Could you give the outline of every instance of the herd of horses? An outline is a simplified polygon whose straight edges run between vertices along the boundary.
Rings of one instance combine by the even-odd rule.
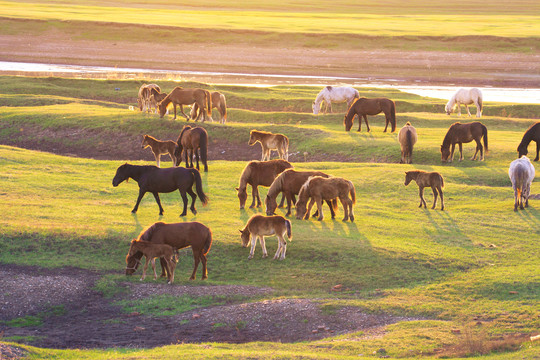
[[[254,214],[240,231],[242,246],[247,248],[251,242],[249,259],[253,258],[257,239],[261,246],[264,258],[268,256],[264,237],[275,235],[278,239],[278,247],[274,259],[285,260],[287,240],[292,241],[292,222],[274,212],[287,201],[286,216],[291,216],[294,205],[297,219],[309,220],[312,207],[316,204],[317,209],[313,216],[323,221],[323,201],[328,205],[333,220],[340,200],[344,214],[343,221],[354,221],[355,187],[351,181],[319,171],[297,171],[288,160],[289,139],[285,135],[256,130],[252,130],[248,142],[250,146],[260,142],[262,149],[262,159],[248,162],[241,174],[236,190],[241,209],[245,208],[248,196],[246,187],[251,186],[252,194],[251,208],[260,208],[263,203],[259,194],[258,186],[270,187],[264,202],[266,214]],[[153,194],[159,208],[159,215],[164,214],[158,194],[179,191],[183,201],[183,210],[180,216],[187,216],[188,193],[192,199],[190,209],[196,215],[195,202],[198,196],[204,207],[209,199],[203,190],[199,164],[199,157],[207,173],[207,158],[208,135],[204,128],[185,125],[176,141],[161,141],[145,134],[141,147],[151,147],[158,166],[120,165],[113,179],[114,187],[131,178],[139,184],[139,194],[132,212],[136,213],[142,198],[148,192]],[[207,278],[207,255],[212,243],[212,233],[208,227],[198,222],[187,222],[171,224],[157,222],[141,232],[138,238],[132,241],[126,260],[126,274],[133,274],[145,255],[146,260],[141,281],[144,277],[150,260],[156,280],[155,258],[160,258],[162,273],[172,284],[179,249],[191,246],[194,259],[194,268],[190,279],[194,280],[199,262],[203,265],[203,279]],[[148,111],[152,105],[163,118],[169,104],[173,104],[176,119],[176,104],[188,120],[211,119],[212,104],[225,107],[225,96],[202,89],[185,89],[177,87],[168,94],[162,93],[158,85],[152,84],[140,87],[138,103],[141,111]],[[394,101],[386,98],[365,99],[353,88],[328,86],[322,89],[313,103],[313,112],[317,115],[324,102],[331,110],[331,102],[347,102],[348,109],[344,119],[345,130],[350,131],[354,117],[358,115],[360,132],[362,117],[369,132],[368,115],[385,114],[386,120],[385,133],[389,124],[393,133],[396,129],[396,110]],[[518,148],[518,159],[511,163],[509,173],[515,196],[514,210],[526,208],[535,169],[527,156],[527,147],[534,140],[537,144],[535,161],[539,161],[540,139],[540,121],[526,131]],[[488,132],[485,125],[478,121],[464,124],[457,122],[450,126],[441,145],[441,161],[452,162],[456,143],[460,151],[459,161],[463,160],[462,144],[476,141],[476,151],[472,159],[483,161],[488,148]],[[440,173],[414,170],[405,172],[405,187],[414,180],[419,188],[420,207],[428,208],[424,196],[424,188],[431,187],[434,197],[432,209],[436,207],[438,198],[444,211],[444,179]],[[478,89],[459,89],[446,105],[448,115],[457,107],[473,104],[477,105],[477,118],[482,114],[482,95]],[[398,133],[398,140],[401,146],[401,163],[411,164],[413,147],[418,140],[417,130],[408,121]],[[168,153],[175,167],[160,169],[160,156]],[[193,105],[189,118],[183,111],[183,105]],[[279,159],[270,160],[271,150],[277,151]],[[179,167],[183,154],[187,168]],[[226,113],[221,110],[222,120],[226,118]],[[282,196],[279,206],[277,198],[281,192]],[[196,168],[192,162],[195,156]]]

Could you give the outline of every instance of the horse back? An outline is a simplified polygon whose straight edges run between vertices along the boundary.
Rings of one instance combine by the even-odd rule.
[[[279,234],[283,234],[287,232],[286,223],[286,219],[279,215],[269,216],[258,215],[254,215],[248,222],[246,226],[250,233],[254,235],[266,236],[270,235]]]
[[[159,244],[166,244],[176,249],[184,248],[190,246],[199,248],[205,244],[210,233],[210,229],[204,225],[198,222],[185,222],[183,223],[179,223],[165,224],[155,231],[150,240],[151,242]]]

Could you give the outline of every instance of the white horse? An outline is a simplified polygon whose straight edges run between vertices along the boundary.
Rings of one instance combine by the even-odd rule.
[[[517,211],[518,206],[522,209],[528,206],[528,200],[530,193],[530,188],[535,175],[535,169],[528,157],[524,155],[520,158],[511,162],[509,169],[509,176],[511,180],[514,191],[515,204],[514,205],[514,211]]]
[[[468,113],[469,117],[471,116],[468,105],[474,104],[477,108],[476,117],[481,117],[482,110],[483,106],[482,101],[482,94],[480,90],[476,88],[467,89],[461,88],[453,95],[444,108],[449,116],[456,106],[458,110],[458,115],[461,116],[461,104],[465,105]]]
[[[321,103],[324,101],[326,106],[324,112],[326,114],[329,106],[331,113],[332,111],[332,102],[341,103],[346,101],[349,109],[355,99],[359,98],[359,92],[355,89],[351,87],[338,87],[326,86],[320,91],[312,105],[313,114],[318,115],[319,111],[321,107]]]

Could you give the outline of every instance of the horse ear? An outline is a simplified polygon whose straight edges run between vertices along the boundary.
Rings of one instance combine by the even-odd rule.
[[[238,191],[240,189],[237,187],[235,187],[235,190]]]
[[[242,234],[243,234],[243,231],[241,230],[238,231]]]

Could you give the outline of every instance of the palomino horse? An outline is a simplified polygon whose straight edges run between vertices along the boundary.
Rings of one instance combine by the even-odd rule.
[[[175,154],[176,143],[170,140],[164,141],[160,141],[149,135],[144,135],[143,140],[141,146],[143,150],[147,147],[150,147],[153,153],[157,163],[157,166],[160,167],[160,161],[161,155],[165,154],[169,154],[174,165],[176,165],[176,158]]]
[[[152,90],[157,91],[155,92],[160,93],[160,87],[156,84],[143,84],[139,89],[137,101],[140,111],[151,111],[151,107],[152,103],[150,98]]]
[[[299,194],[301,188],[310,176],[319,176],[327,178],[330,176],[320,171],[297,171],[293,169],[287,169],[279,174],[272,183],[269,189],[265,200],[266,208],[266,215],[273,215],[278,205],[276,200],[279,193],[282,192],[284,197],[287,199],[287,211],[286,216],[291,215],[291,205],[296,203],[296,199],[295,196]],[[335,204],[331,204],[336,200],[331,201],[326,201],[329,207],[333,219],[335,218],[335,214],[334,210]],[[316,212],[314,216],[319,216]]]
[[[509,176],[511,180],[514,191],[514,196],[515,200],[514,207],[514,211],[517,211],[518,205],[521,210],[528,206],[528,200],[530,193],[530,188],[535,175],[535,169],[528,157],[525,155],[511,162],[509,169]]]
[[[484,160],[484,150],[481,143],[481,139],[483,136],[485,151],[488,152],[488,135],[486,126],[479,122],[475,122],[464,124],[457,122],[450,126],[441,146],[441,154],[443,162],[452,162],[453,160],[456,142],[459,146],[460,156],[459,161],[463,161],[462,147],[462,143],[467,143],[474,140],[477,144],[475,153],[471,160],[476,160],[476,156],[480,151],[480,161]]]
[[[323,100],[326,104],[324,112],[326,114],[329,106],[331,113],[332,111],[332,102],[339,103],[347,102],[347,108],[349,108],[355,99],[359,98],[359,92],[355,89],[351,87],[338,87],[326,86],[320,91],[312,105],[313,114],[318,116]]]
[[[203,205],[207,205],[208,197],[203,193],[201,177],[199,173],[196,169],[188,169],[180,167],[175,167],[163,169],[153,166],[149,166],[131,165],[126,163],[118,168],[112,183],[115,188],[122,182],[131,178],[135,180],[139,186],[139,193],[136,204],[131,213],[136,213],[142,199],[146,192],[151,192],[154,196],[160,210],[159,215],[163,215],[163,210],[160,200],[159,193],[169,193],[179,189],[183,202],[183,213],[179,216],[186,216],[188,198],[187,200],[186,192],[192,197],[192,201],[190,209],[196,215],[195,201],[198,196]],[[191,189],[195,183],[196,193]]]
[[[465,105],[469,118],[471,115],[468,105],[474,104],[477,108],[476,117],[481,117],[482,109],[483,106],[482,101],[482,94],[480,90],[476,88],[468,89],[461,88],[454,94],[445,106],[445,111],[449,116],[456,106],[459,114],[457,115],[461,116],[461,104]]]
[[[264,161],[252,161],[247,164],[240,177],[239,183],[239,187],[236,188],[238,197],[240,202],[240,209],[244,209],[247,198],[247,184],[251,185],[252,189],[252,201],[250,208],[261,206],[261,201],[258,190],[258,186],[270,186],[278,175],[285,170],[293,167],[289,162],[281,159],[274,159],[276,160]],[[282,196],[281,205],[282,207],[285,198],[286,197]]]
[[[289,241],[292,241],[292,227],[290,221],[281,216],[265,216],[256,214],[252,216],[248,221],[244,229],[240,230],[242,243],[242,247],[247,247],[251,243],[251,249],[248,259],[253,259],[255,247],[258,237],[262,248],[263,254],[262,258],[266,258],[268,255],[265,244],[265,236],[277,235],[278,241],[278,248],[273,259],[285,260],[287,243],[284,237],[287,235]]]
[[[207,158],[208,148],[208,135],[205,129],[200,127],[192,127],[188,125],[185,125],[182,130],[177,140],[176,144],[177,146],[174,153],[177,159],[176,162],[176,166],[180,165],[182,158],[182,154],[183,152],[187,168],[193,168],[193,155],[195,155],[196,161],[196,167],[199,171],[199,154],[204,167],[204,171],[208,172]],[[188,165],[188,159],[190,160]]]
[[[318,220],[323,221],[322,200],[332,200],[338,197],[341,202],[344,210],[344,217],[341,221],[354,221],[353,205],[356,203],[356,196],[354,184],[350,181],[339,177],[332,177],[326,178],[319,176],[313,176],[308,179],[299,192],[299,197],[296,206],[296,219],[308,219],[313,205],[316,202],[319,215]],[[337,210],[337,201],[334,204],[334,210]],[[306,210],[306,205],[309,198],[311,199]]]
[[[261,161],[270,160],[271,153],[272,149],[277,151],[280,159],[288,160],[288,150],[289,142],[288,137],[282,134],[274,134],[269,132],[263,131],[251,130],[248,145],[253,146],[256,142],[260,142],[262,149],[262,156]]]
[[[385,114],[386,120],[386,125],[383,132],[386,132],[389,124],[391,124],[392,132],[394,132],[396,127],[396,113],[394,101],[387,98],[374,98],[370,99],[362,97],[354,102],[348,111],[344,119],[345,130],[350,132],[355,115],[358,115],[359,126],[357,131],[361,131],[362,117],[364,120],[368,133],[370,130],[367,115],[376,115],[382,112]]]
[[[417,142],[417,133],[415,128],[408,121],[405,126],[399,131],[398,136],[398,140],[400,144],[401,148],[401,159],[400,163],[404,163],[411,164],[412,162],[412,153],[414,144]]]
[[[141,240],[133,239],[130,245],[129,251],[126,257],[126,263],[128,263],[128,259],[134,256],[136,252],[141,252],[146,257],[146,261],[143,270],[141,281],[145,279],[149,262],[151,261],[152,267],[154,274],[154,280],[157,280],[157,276],[155,264],[155,258],[160,258],[165,261],[166,271],[168,280],[168,284],[172,284],[174,280],[174,272],[176,265],[176,261],[174,249],[169,244],[159,244]]]
[[[207,116],[212,121],[211,112],[211,101],[210,92],[206,90],[197,88],[193,89],[184,89],[180,87],[175,87],[158,105],[160,116],[162,119],[167,111],[167,107],[169,103],[173,103],[174,109],[174,116],[173,120],[176,119],[176,106],[179,105],[181,112],[189,122],[189,117],[183,112],[183,105],[190,105],[196,102],[203,111],[201,111],[196,119],[197,122],[200,116],[203,115],[203,121],[205,121]]]
[[[442,188],[444,188],[444,182],[443,178],[441,174],[437,172],[427,172],[420,170],[415,170],[406,172],[405,185],[406,186],[413,180],[418,184],[419,190],[420,203],[419,207],[422,207],[422,205],[427,208],[425,199],[424,198],[424,187],[431,187],[434,196],[434,200],[432,208],[433,210],[435,208],[437,201],[437,195],[440,195],[441,201],[441,210],[444,210],[444,202]]]
[[[194,268],[190,280],[195,279],[199,262],[201,262],[203,267],[202,272],[202,280],[208,278],[207,269],[207,256],[212,244],[212,233],[210,229],[204,225],[198,222],[188,222],[167,224],[162,222],[157,222],[140,232],[138,239],[139,240],[156,244],[167,244],[176,250],[191,246],[194,260]],[[127,267],[126,268],[126,275],[130,275],[134,273],[139,264],[143,255],[140,251],[126,258]],[[165,276],[166,267],[163,260],[161,262],[162,268],[162,272],[161,276]]]
[[[216,91],[211,93],[212,104],[212,108],[216,108],[220,115],[220,123],[224,125],[227,119],[227,113],[226,100],[225,95]],[[191,119],[195,119],[198,115],[199,111],[199,107],[196,102],[191,109],[190,115]]]
[[[517,150],[520,157],[528,154],[528,149],[527,151],[528,146],[531,141],[536,141],[536,156],[533,161],[539,161],[540,145],[540,122],[536,122],[536,123],[529,127],[529,129],[525,133],[519,145]]]

